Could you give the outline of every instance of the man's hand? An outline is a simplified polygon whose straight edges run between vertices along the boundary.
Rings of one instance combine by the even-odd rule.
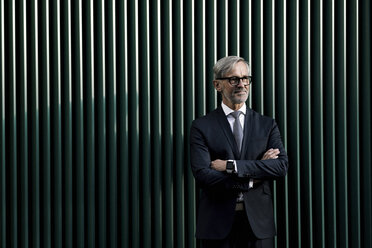
[[[211,162],[211,168],[216,170],[219,171],[224,171],[226,170],[226,166],[227,162],[226,160],[222,160],[218,159]]]
[[[277,159],[280,152],[279,149],[271,149],[273,148],[269,149],[270,150],[266,151],[261,160],[273,159]]]

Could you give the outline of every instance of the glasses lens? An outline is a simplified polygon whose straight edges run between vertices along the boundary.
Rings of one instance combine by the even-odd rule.
[[[229,82],[232,86],[236,86],[239,85],[240,81],[241,80],[245,86],[250,84],[250,77],[246,76],[240,78],[238,77],[233,77],[229,78]]]
[[[243,83],[248,84],[249,84],[249,77],[246,76],[241,78]]]
[[[230,84],[233,86],[235,86],[239,84],[240,78],[236,77],[231,77],[229,80]]]

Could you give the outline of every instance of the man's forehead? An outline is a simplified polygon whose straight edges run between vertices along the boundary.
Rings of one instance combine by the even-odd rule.
[[[241,61],[239,61],[239,63],[238,61],[228,73],[227,71],[227,75],[237,73],[247,75],[249,75],[248,66],[245,62]]]

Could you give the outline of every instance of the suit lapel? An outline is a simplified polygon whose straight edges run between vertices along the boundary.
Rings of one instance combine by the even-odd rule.
[[[242,151],[240,155],[240,159],[243,159],[246,155],[247,150],[246,147],[249,142],[251,134],[252,128],[252,110],[247,107],[244,126],[244,134],[243,138],[241,151]]]
[[[231,147],[234,154],[234,158],[239,158],[240,156],[236,142],[232,132],[231,129],[230,125],[224,112],[221,106],[220,105],[217,109],[217,119],[227,139],[229,144]],[[244,137],[243,140],[244,142]]]

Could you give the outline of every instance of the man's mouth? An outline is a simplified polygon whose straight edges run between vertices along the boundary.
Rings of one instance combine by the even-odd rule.
[[[245,95],[246,91],[235,91],[234,94],[240,94],[244,93]]]

